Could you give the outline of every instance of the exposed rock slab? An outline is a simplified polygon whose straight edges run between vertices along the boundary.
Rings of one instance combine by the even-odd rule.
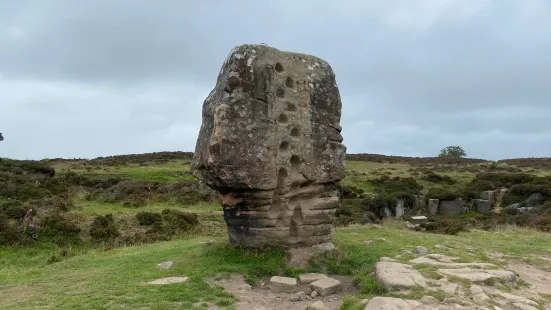
[[[305,274],[301,274],[299,277],[299,280],[300,284],[309,284],[311,283],[327,277],[325,274],[315,273],[309,273]]]
[[[164,285],[178,283],[182,283],[187,281],[188,279],[188,277],[165,277],[167,278],[163,278],[155,280],[148,282],[148,284],[157,285]]]
[[[410,263],[415,264],[423,264],[431,266],[435,266],[449,268],[477,267],[480,268],[492,268],[497,266],[490,263],[480,263],[476,262],[462,263],[456,263],[452,261],[458,259],[457,257],[452,257],[444,255],[438,254],[431,254],[426,256],[416,258],[409,261]]]
[[[342,289],[342,285],[341,282],[335,279],[327,277],[320,279],[310,284],[311,288],[317,292],[320,296],[327,296],[336,293]]]
[[[375,276],[378,282],[385,287],[388,291],[397,291],[411,288],[415,286],[428,287],[425,278],[417,270],[413,269],[411,265],[404,264],[393,262],[378,262],[375,267]]]
[[[475,283],[479,282],[483,282],[489,279],[497,279],[506,282],[510,283],[515,282],[516,278],[515,274],[513,272],[505,270],[486,270],[469,268],[447,269],[438,269],[437,272],[444,275],[457,277],[461,279],[467,280]]]
[[[392,310],[390,309],[399,310],[435,310],[439,309],[428,305],[425,305],[418,301],[412,300],[408,300],[391,297],[375,297],[369,301],[364,310],[378,310],[385,309]]]
[[[192,167],[194,175],[205,184],[221,193],[225,220],[231,244],[252,247],[274,246],[287,247],[300,247],[329,242],[331,237],[331,225],[339,203],[337,183],[345,177],[345,147],[342,143],[340,120],[342,107],[340,95],[332,69],[326,61],[310,55],[287,52],[263,45],[241,45],[232,50],[222,67],[215,87],[203,103],[203,119],[196,146]]]
[[[288,277],[274,276],[270,278],[270,283],[274,288],[279,289],[287,290],[295,288],[297,284],[297,280],[294,278]]]

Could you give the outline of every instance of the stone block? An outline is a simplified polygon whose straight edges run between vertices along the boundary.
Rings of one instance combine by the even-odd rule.
[[[342,290],[342,286],[341,282],[337,280],[332,278],[327,277],[318,280],[310,284],[311,288],[317,292],[321,296],[327,296],[338,292]]]

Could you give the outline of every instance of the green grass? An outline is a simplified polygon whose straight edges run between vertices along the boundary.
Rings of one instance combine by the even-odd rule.
[[[208,303],[231,307],[235,299],[217,287],[209,285],[204,278],[235,273],[243,274],[249,282],[254,284],[260,279],[274,275],[297,276],[302,270],[285,267],[285,254],[281,251],[273,250],[264,252],[243,250],[229,246],[224,230],[220,230],[212,236],[189,236],[173,241],[119,248],[107,251],[97,248],[69,248],[69,255],[56,263],[48,263],[50,256],[59,254],[59,248],[52,246],[42,246],[22,248],[13,247],[0,249],[0,309],[29,309],[33,308],[54,309],[120,309],[139,308],[162,309],[199,309],[201,304]],[[521,258],[528,255],[551,255],[551,240],[546,233],[525,229],[463,232],[455,236],[423,233],[405,229],[392,220],[382,225],[352,226],[335,230],[333,241],[338,249],[313,259],[312,266],[304,270],[354,276],[360,290],[360,295],[347,297],[342,309],[361,309],[359,301],[364,298],[387,295],[371,274],[375,264],[382,256],[395,257],[405,249],[412,250],[417,246],[425,246],[432,252],[458,256],[463,260],[484,258],[485,251],[496,251],[512,257]],[[148,286],[146,282],[166,276],[189,276],[190,282],[163,286]],[[175,260],[175,266],[168,270],[157,269],[156,264],[168,260]],[[417,298],[430,293],[413,290],[409,298]],[[362,241],[385,238],[387,242],[377,241],[366,247]],[[433,275],[434,269],[420,266],[421,272]],[[207,213],[219,220],[215,225],[222,226],[221,215]],[[445,244],[450,249],[438,250],[433,247],[437,244]],[[476,256],[467,255],[467,249]]]

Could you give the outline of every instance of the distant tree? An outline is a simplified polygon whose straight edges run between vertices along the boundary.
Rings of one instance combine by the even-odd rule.
[[[448,146],[440,151],[439,157],[445,157],[462,158],[467,156],[466,152],[459,146]]]
[[[0,142],[4,140],[4,138],[1,132],[0,134]]]

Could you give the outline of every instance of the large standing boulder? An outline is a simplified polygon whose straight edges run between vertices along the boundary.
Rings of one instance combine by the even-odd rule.
[[[203,103],[203,119],[192,164],[194,175],[209,186],[221,193],[225,219],[231,243],[253,247],[276,245],[284,247],[308,246],[328,242],[331,236],[331,226],[336,209],[339,204],[337,183],[345,177],[345,147],[340,133],[341,101],[334,74],[329,64],[323,60],[313,56],[282,51],[263,45],[241,45],[232,50],[222,67],[215,88]]]
[[[448,216],[461,214],[465,212],[464,207],[464,201],[460,198],[458,198],[454,200],[445,201],[441,201],[439,202],[438,213],[439,215]]]

